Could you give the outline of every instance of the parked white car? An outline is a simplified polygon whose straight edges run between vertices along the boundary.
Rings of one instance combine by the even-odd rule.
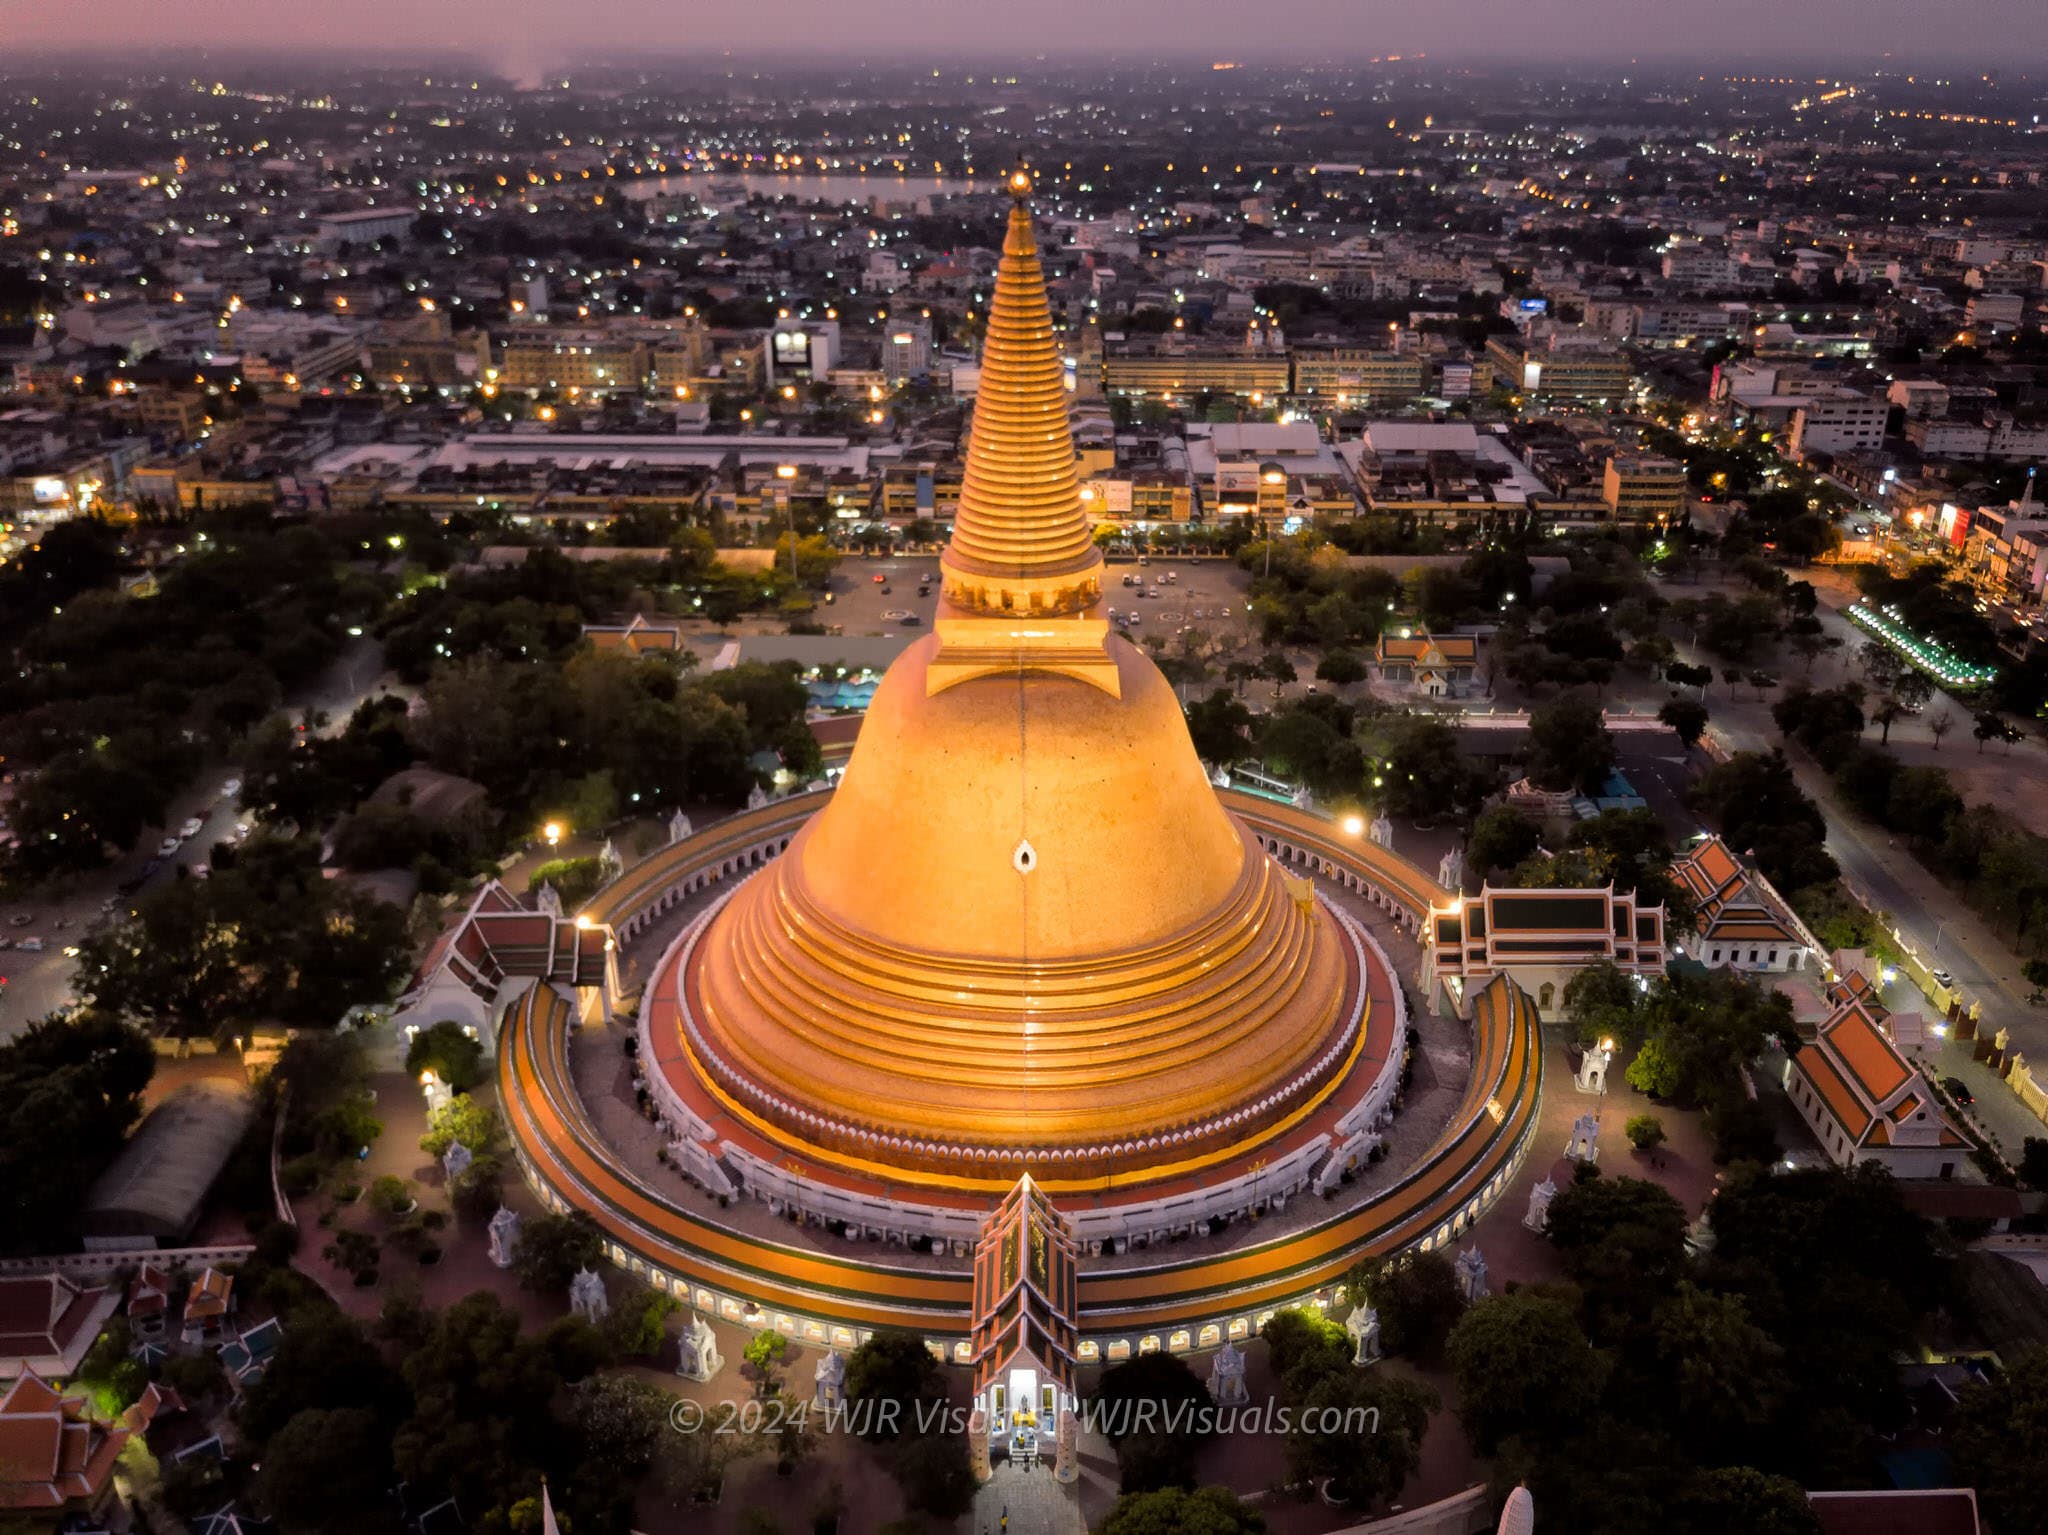
[[[159,845],[157,852],[158,858],[168,858],[175,855],[180,849],[183,841],[177,836],[167,836]]]
[[[180,827],[179,836],[183,839],[189,839],[200,834],[204,825],[203,819],[199,817],[191,817]]]

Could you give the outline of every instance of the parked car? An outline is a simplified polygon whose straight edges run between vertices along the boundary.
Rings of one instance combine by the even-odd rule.
[[[25,927],[33,924],[35,918],[33,914],[27,913],[19,913],[8,918],[8,925],[17,928]]]
[[[1974,1103],[1974,1093],[1959,1077],[1947,1076],[1942,1079],[1942,1087],[1958,1105],[1968,1106]]]
[[[904,627],[916,627],[921,625],[921,619],[916,613],[906,613],[898,622]]]
[[[1954,990],[1954,981],[1952,975],[1944,969],[1935,969],[1930,972],[1931,978],[1938,987],[1947,990]]]
[[[203,818],[197,817],[187,818],[177,833],[181,839],[189,839],[199,835],[203,829],[204,823]]]
[[[31,953],[39,953],[43,951],[44,945],[43,940],[38,936],[29,936],[21,939],[16,946],[20,950]]]
[[[157,855],[160,859],[174,856],[180,849],[182,845],[181,839],[176,836],[167,836],[158,846]]]
[[[238,795],[242,786],[242,780],[238,777],[231,777],[222,785],[219,797],[224,800],[233,798]]]

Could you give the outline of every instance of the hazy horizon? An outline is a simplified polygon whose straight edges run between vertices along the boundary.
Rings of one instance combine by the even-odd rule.
[[[486,7],[451,0],[361,0],[344,7],[299,0],[86,0],[78,5],[0,0],[0,38],[19,53],[116,56],[163,48],[306,57],[309,49],[368,60],[451,53],[516,76],[588,61],[642,58],[661,63],[731,52],[752,64],[840,62],[874,66],[946,57],[1071,62],[1097,52],[1160,59],[1232,58],[1262,62],[1363,62],[1374,54],[1425,52],[1438,61],[1663,64],[1769,59],[1847,70],[1884,59],[2002,69],[2008,76],[2048,62],[2048,5],[2041,0],[1955,0],[1937,14],[1920,0],[1815,0],[1800,9],[1767,0],[1681,5],[1672,0],[1444,0],[1424,12],[1410,0],[1268,0],[1259,6],[1211,0],[1051,0],[1012,5],[979,0],[788,0],[770,10],[731,0],[499,0]]]

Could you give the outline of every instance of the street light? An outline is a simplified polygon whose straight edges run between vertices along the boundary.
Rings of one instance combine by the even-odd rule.
[[[1365,823],[1362,817],[1356,814],[1351,814],[1343,818],[1342,827],[1345,833],[1354,838],[1363,834],[1365,827]]]
[[[543,835],[551,851],[555,849],[560,842],[564,829],[560,822],[551,820],[543,826]]]
[[[783,496],[790,542],[792,581],[793,585],[798,584],[797,557],[793,502],[786,489]],[[798,472],[797,465],[785,463],[777,466],[775,470],[776,477],[787,485],[796,479]]]

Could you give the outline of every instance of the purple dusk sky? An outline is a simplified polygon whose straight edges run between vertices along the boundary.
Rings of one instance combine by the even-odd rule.
[[[886,59],[934,53],[1071,56],[1108,48],[1129,53],[1321,58],[1402,50],[1490,58],[1841,57],[1845,68],[1891,50],[1904,59],[1947,57],[2019,70],[2048,56],[2048,4],[2041,0],[1744,0],[1027,0],[535,0],[0,0],[0,56],[13,47],[133,49],[166,45],[402,52],[459,47],[502,67],[524,70],[587,52],[669,55],[708,49]]]

